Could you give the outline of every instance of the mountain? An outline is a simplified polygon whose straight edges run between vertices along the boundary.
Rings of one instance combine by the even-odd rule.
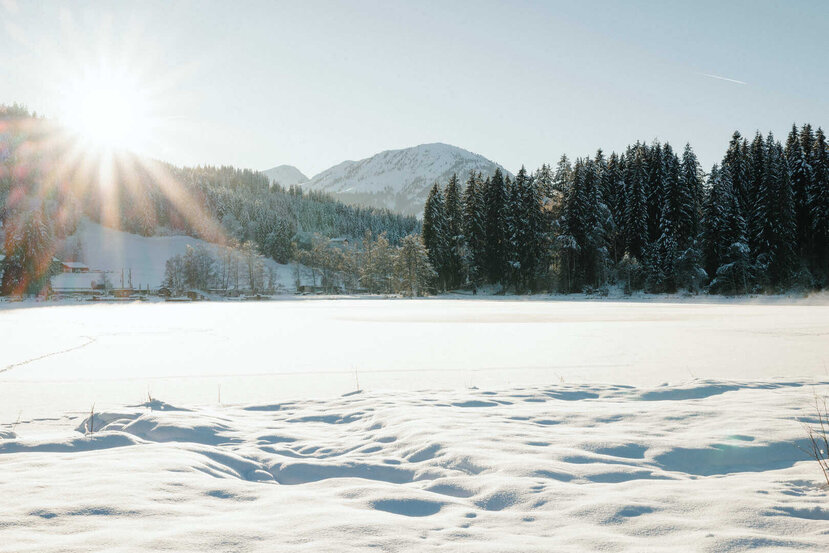
[[[309,180],[300,170],[293,166],[289,165],[281,165],[261,172],[272,181],[275,181],[285,188],[287,188],[293,185],[302,184],[306,183]]]
[[[504,168],[482,156],[452,145],[433,143],[397,150],[388,150],[359,161],[345,161],[320,173],[302,186],[306,189],[325,192],[347,203],[385,208],[408,215],[421,215],[429,190],[436,181],[444,185],[454,172],[463,183],[471,169],[486,176],[491,175],[498,167],[506,174],[510,174]]]

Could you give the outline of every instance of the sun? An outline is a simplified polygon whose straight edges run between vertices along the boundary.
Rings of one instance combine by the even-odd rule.
[[[88,73],[66,85],[62,91],[63,100],[61,120],[65,127],[82,141],[84,149],[99,151],[111,151],[122,150],[141,151],[152,138],[153,126],[153,119],[149,96],[146,89],[137,78],[118,71],[100,72]]]

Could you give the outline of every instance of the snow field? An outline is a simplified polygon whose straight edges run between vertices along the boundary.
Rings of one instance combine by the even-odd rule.
[[[195,238],[183,235],[146,237],[121,231],[103,226],[85,218],[80,224],[77,232],[69,239],[79,241],[82,246],[81,259],[93,270],[111,271],[110,278],[114,286],[120,286],[121,272],[124,271],[126,284],[131,269],[133,287],[138,288],[157,288],[162,284],[167,260],[175,255],[183,255],[189,247],[204,247],[217,258],[221,252],[217,245]],[[284,291],[293,291],[295,287],[295,278],[292,266],[279,264],[269,258],[264,258],[265,265],[274,270],[278,286]]]
[[[220,391],[223,402],[239,404],[337,396],[360,387],[369,390],[459,389],[474,386],[492,389],[558,383],[657,385],[699,379],[765,380],[783,378],[829,377],[829,305],[700,304],[434,299],[422,300],[349,299],[175,304],[167,303],[51,306],[28,309],[0,309],[0,335],[8,338],[0,350],[0,422],[47,417],[68,411],[88,410],[94,402],[101,409],[143,402],[148,392],[176,405],[216,404]]]
[[[806,444],[800,421],[812,421],[814,397],[829,395],[829,308],[825,305],[762,303],[649,303],[436,299],[422,300],[294,300],[242,303],[1,306],[0,382],[0,553],[55,551],[401,551],[826,551],[829,547],[829,496],[818,468],[798,447]]]
[[[791,381],[756,383],[698,381],[682,386],[646,388],[617,385],[555,385],[494,390],[359,393],[328,400],[308,400],[244,406],[182,409],[158,401],[94,414],[94,433],[88,434],[89,416],[68,414],[54,424],[66,430],[29,435],[24,423],[0,441],[0,497],[10,498],[0,515],[0,551],[138,551],[172,549],[179,551],[439,551],[824,551],[829,545],[829,510],[817,467],[796,446],[805,443],[797,418],[809,418],[812,393],[829,393],[829,382]]]

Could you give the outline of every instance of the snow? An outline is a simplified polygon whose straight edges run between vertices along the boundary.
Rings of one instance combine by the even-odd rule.
[[[388,150],[359,161],[345,161],[314,176],[304,187],[339,195],[341,199],[347,200],[353,194],[380,196],[373,199],[363,196],[353,198],[357,202],[368,202],[379,207],[393,208],[406,213],[421,214],[429,190],[436,181],[444,186],[454,172],[464,182],[470,170],[479,171],[488,177],[499,167],[505,175],[510,173],[497,164],[482,156],[454,146],[435,142],[398,150]]]
[[[289,300],[255,303],[73,305],[18,308],[18,304],[1,304],[0,335],[7,337],[0,354],[0,551],[333,551],[825,551],[829,546],[827,494],[817,464],[796,447],[806,444],[799,420],[812,418],[814,397],[829,394],[829,305],[767,302],[678,303],[469,300],[443,298],[422,300]]]
[[[163,281],[166,261],[173,256],[184,254],[188,246],[195,247],[204,246],[218,258],[218,246],[193,237],[180,235],[144,237],[104,226],[84,218],[70,241],[80,240],[82,251],[82,261],[90,267],[90,271],[108,271],[113,285],[120,286],[122,269],[126,286],[130,269],[132,273],[132,283],[135,288],[158,287]],[[280,287],[287,292],[295,289],[294,266],[279,264],[266,257],[265,264],[275,270]]]
[[[826,528],[829,512],[817,469],[795,446],[804,442],[795,418],[805,416],[814,382],[792,381],[745,384],[703,381],[678,389],[659,387],[659,397],[636,387],[561,384],[493,390],[361,393],[322,401],[307,400],[233,407],[208,406],[183,411],[157,401],[93,415],[95,432],[85,434],[69,428],[38,434],[19,423],[12,438],[0,441],[0,497],[9,498],[0,514],[0,551],[174,550],[179,551],[549,551],[823,551],[829,544]],[[89,428],[85,416],[75,413],[50,423],[55,427]]]
[[[293,166],[289,165],[281,165],[264,171],[262,171],[271,181],[275,181],[285,188],[295,185],[306,183],[309,180],[300,170]]]

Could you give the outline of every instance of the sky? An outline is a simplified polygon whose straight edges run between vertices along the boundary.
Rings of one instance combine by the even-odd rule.
[[[344,160],[366,158],[380,151],[433,142],[449,143],[483,155],[513,170],[555,162],[564,153],[572,157],[622,149],[635,141],[669,140],[678,151],[689,141],[706,167],[720,160],[734,129],[746,134],[772,131],[783,140],[793,122],[829,126],[829,3],[821,0],[782,2],[748,1],[645,2],[465,1],[297,1],[47,2],[0,0],[0,103],[22,103],[46,117],[63,118],[70,109],[65,94],[91,66],[104,78],[111,73],[138,90],[147,107],[141,116],[152,120],[150,137],[135,146],[140,153],[179,165],[231,165],[260,169],[291,163],[310,176]]]

